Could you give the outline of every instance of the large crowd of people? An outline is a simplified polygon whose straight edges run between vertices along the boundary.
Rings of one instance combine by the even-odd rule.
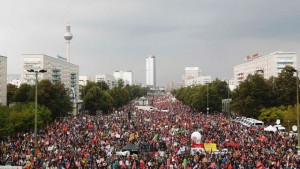
[[[34,133],[20,133],[0,141],[0,162],[10,161],[14,164],[28,168],[49,168],[70,169],[81,168],[102,169],[106,168],[117,169],[186,169],[190,168],[233,169],[261,169],[282,168],[287,169],[300,168],[300,162],[297,153],[297,137],[291,137],[287,134],[265,132],[262,127],[246,127],[229,119],[223,113],[209,114],[198,112],[176,100],[172,99],[170,95],[156,96],[153,102],[155,109],[150,111],[135,109],[133,103],[126,105],[110,114],[105,114],[101,116],[91,116],[87,114],[81,114],[55,120],[49,127],[38,130],[36,151],[34,151]],[[195,152],[191,151],[192,147],[191,135],[195,130],[202,134],[201,143],[216,143],[218,151],[226,148],[226,152],[203,151]],[[127,151],[122,148],[130,143],[138,146],[138,150]],[[168,112],[161,112],[160,109],[168,109]]]

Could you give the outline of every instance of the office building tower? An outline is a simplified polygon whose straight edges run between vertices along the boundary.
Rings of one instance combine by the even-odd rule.
[[[48,79],[49,80],[53,83],[60,82],[64,84],[66,88],[68,88],[73,91],[74,89],[75,93],[77,93],[79,93],[79,66],[66,61],[66,59],[62,57],[58,56],[57,58],[52,57],[42,54],[22,54],[21,83],[25,83],[33,85],[35,84],[35,75],[36,74],[26,71],[31,69],[35,70],[39,70],[43,69],[48,71],[47,72],[38,74],[38,80]],[[78,98],[77,94],[75,94],[76,96]]]
[[[146,86],[153,88],[156,88],[156,65],[155,56],[151,55],[153,56],[148,56],[146,59]]]
[[[111,89],[115,87],[116,87],[117,81],[115,77],[110,75],[104,74],[98,74],[100,75],[96,75],[95,80],[95,82],[99,82],[104,81],[109,87]]]
[[[208,83],[211,83],[212,79],[210,75],[201,75],[201,71],[200,71],[199,67],[185,67],[185,71],[183,77],[183,85],[181,86],[185,87],[199,85],[204,85]]]
[[[0,102],[2,105],[6,105],[7,103],[7,57],[3,56],[0,56]]]
[[[84,86],[86,86],[88,81],[93,82],[95,82],[95,80],[94,76],[79,76],[79,85]]]
[[[271,77],[271,76],[276,77],[278,77],[278,75],[286,65],[289,65],[297,69],[297,56],[295,52],[290,52],[276,51],[278,52],[274,52],[267,55],[260,55],[257,53],[246,57],[245,62],[238,65],[234,66],[234,79],[235,87],[239,85],[242,81],[246,79],[249,74],[253,74],[257,73],[261,74],[267,79]]]
[[[117,82],[120,78],[122,81],[123,79],[124,85],[132,85],[133,83],[133,75],[132,71],[115,71],[113,74],[113,75]]]
[[[201,74],[200,73],[199,67],[185,67],[185,74],[184,75],[185,79],[189,79],[192,78],[197,77]]]

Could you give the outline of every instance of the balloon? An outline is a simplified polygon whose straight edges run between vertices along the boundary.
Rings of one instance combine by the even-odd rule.
[[[191,135],[191,137],[192,141],[196,142],[196,143],[201,141],[201,134],[200,133],[196,131],[197,132],[193,132]]]

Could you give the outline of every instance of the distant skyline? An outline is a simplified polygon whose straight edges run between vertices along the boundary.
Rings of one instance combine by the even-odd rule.
[[[94,76],[98,74],[112,74],[117,70],[132,70],[134,82],[146,83],[145,71],[145,60],[148,55],[156,55],[156,64],[157,86],[163,86],[168,82],[181,83],[184,67],[199,67],[203,74],[211,75],[213,79],[226,79],[233,78],[233,66],[242,63],[247,55],[258,53],[264,55],[277,51],[283,51],[300,53],[300,1],[260,0],[243,1],[223,0],[214,1],[198,0],[183,1],[179,0],[170,0],[166,1],[156,0],[141,1],[137,0],[102,0],[98,1],[70,0],[70,23],[73,36],[71,43],[71,62],[80,66],[80,75]],[[2,0],[1,4],[0,17],[0,55],[7,56],[8,74],[21,74],[21,54],[44,54],[54,57],[58,55],[66,57],[66,46],[64,35],[66,28],[66,1],[60,0],[43,1],[35,0],[20,1],[16,0]],[[298,66],[300,61],[298,55]]]

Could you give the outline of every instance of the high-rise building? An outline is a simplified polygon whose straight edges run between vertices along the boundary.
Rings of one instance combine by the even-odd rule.
[[[211,83],[212,79],[211,76],[207,75],[202,75],[204,76],[199,76],[187,79],[185,79],[184,83],[184,87],[199,85],[204,85],[208,83]]]
[[[242,81],[246,79],[249,74],[253,74],[257,73],[261,74],[267,79],[271,77],[271,76],[275,77],[279,76],[278,75],[286,65],[289,65],[297,69],[297,56],[295,52],[289,52],[277,51],[264,56],[260,55],[257,53],[246,57],[246,61],[244,63],[234,66],[234,80],[235,86],[238,86]]]
[[[96,75],[95,81],[97,82],[104,81],[109,87],[111,89],[115,87],[117,83],[116,78],[113,76],[105,74],[98,74],[100,75]]]
[[[118,81],[119,79],[123,80],[125,86],[126,85],[132,85],[133,83],[133,75],[132,71],[115,71],[113,74],[114,78]]]
[[[79,76],[79,85],[84,86],[88,85],[87,84],[87,81],[95,82],[95,79],[93,75],[93,77],[91,76]]]
[[[146,58],[146,86],[153,87],[151,88],[156,88],[156,65],[155,56],[151,55]]]
[[[79,66],[66,61],[64,58],[60,57],[56,58],[52,57],[42,54],[22,54],[21,83],[25,83],[33,85],[35,84],[35,73],[30,72],[26,71],[31,69],[35,70],[39,70],[43,69],[48,71],[47,72],[38,74],[38,80],[48,79],[49,80],[53,83],[60,82],[64,84],[66,88],[68,88],[73,91],[75,91],[76,98],[77,96],[78,98],[79,88]]]
[[[200,73],[199,67],[185,67],[185,74],[184,75],[185,79],[189,79],[192,78],[197,77],[201,74]]]
[[[208,83],[211,83],[212,79],[211,76],[207,75],[201,75],[201,71],[200,71],[199,67],[185,67],[185,71],[183,77],[183,85],[184,87],[191,86],[200,85],[204,85]]]
[[[6,105],[7,103],[7,57],[3,56],[0,56],[0,102],[2,105]]]

